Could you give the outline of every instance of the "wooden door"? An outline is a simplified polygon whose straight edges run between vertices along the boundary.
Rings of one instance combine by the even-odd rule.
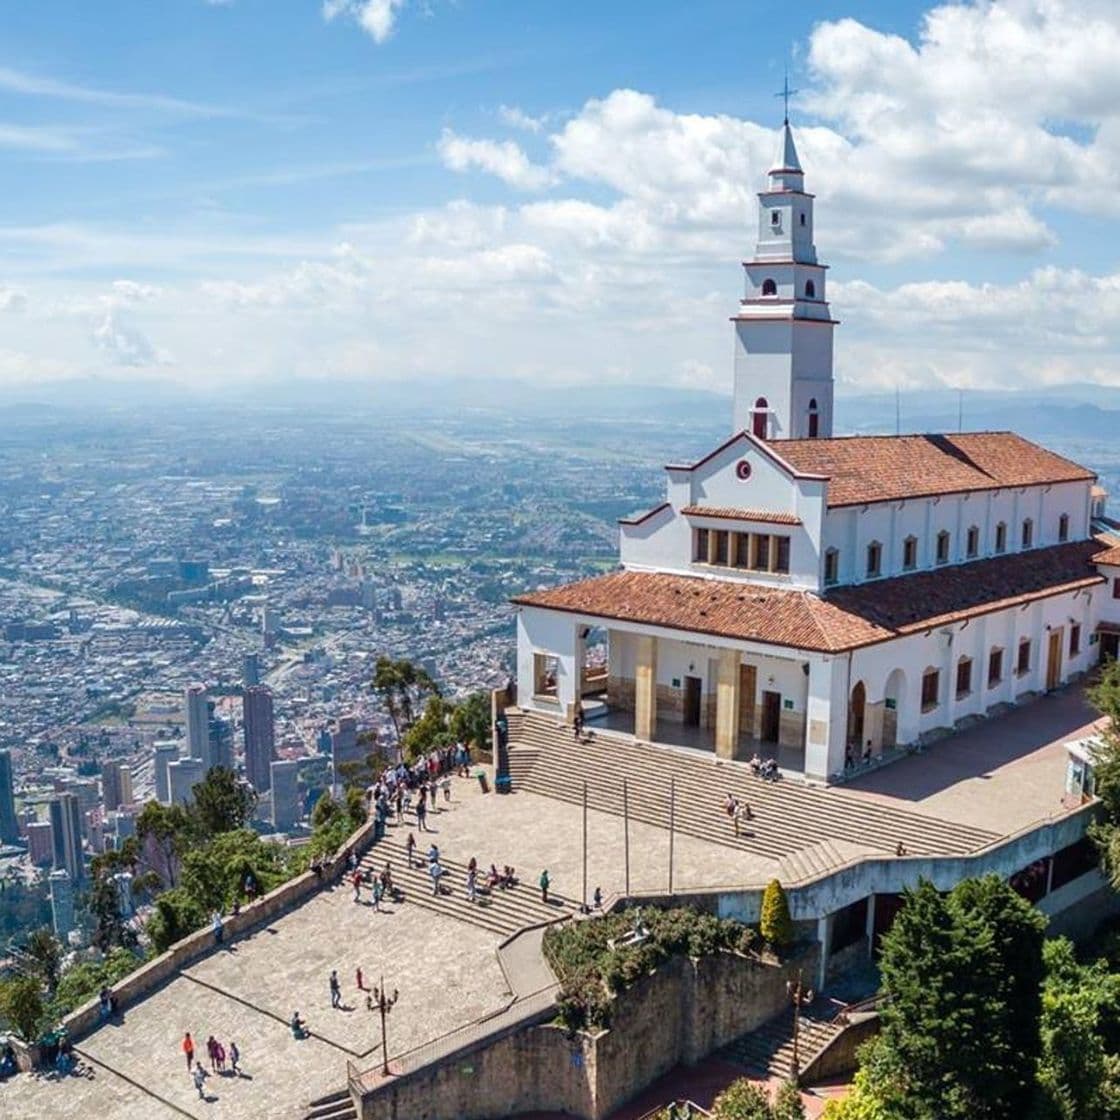
[[[684,693],[683,721],[686,726],[700,727],[701,718],[701,693],[702,683],[701,678],[693,676],[685,676],[684,681],[685,688]]]
[[[757,675],[757,667],[753,665],[740,664],[739,722],[739,732],[750,737],[754,737],[754,721],[756,705]]]
[[[760,739],[764,742],[775,743],[779,742],[781,701],[781,694],[773,691],[764,691],[762,696],[763,704]]]
[[[1049,637],[1049,643],[1046,678],[1046,689],[1050,691],[1059,687],[1061,679],[1061,666],[1063,629],[1059,628],[1051,631]]]

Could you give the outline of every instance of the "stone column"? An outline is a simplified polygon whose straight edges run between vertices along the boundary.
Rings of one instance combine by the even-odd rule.
[[[843,770],[845,754],[849,696],[847,687],[849,654],[833,656],[816,654],[810,658],[806,720],[805,775],[822,781]]]
[[[818,918],[817,925],[817,937],[820,944],[819,969],[816,985],[818,991],[822,990],[825,986],[827,978],[828,965],[831,952],[832,935],[834,919],[833,913]]]
[[[740,700],[740,656],[737,650],[722,648],[719,652],[717,683],[715,736],[715,751],[718,758],[733,759],[737,753]]]
[[[652,741],[656,727],[656,665],[657,641],[655,637],[639,635],[636,644],[635,694],[635,734],[637,738]]]

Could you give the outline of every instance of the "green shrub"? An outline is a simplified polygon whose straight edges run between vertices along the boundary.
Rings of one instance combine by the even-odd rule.
[[[776,950],[791,945],[794,939],[794,928],[790,914],[787,896],[779,881],[775,879],[768,883],[763,896],[760,921],[760,932],[763,939]]]

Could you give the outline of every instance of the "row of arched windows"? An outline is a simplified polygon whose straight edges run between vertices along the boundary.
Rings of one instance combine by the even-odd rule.
[[[776,296],[778,292],[776,281],[772,278],[764,278],[761,291],[762,296]],[[804,290],[804,298],[809,299],[816,299],[816,294],[815,283],[811,278],[805,281]]]
[[[883,546],[880,541],[874,540],[866,546],[865,578],[874,578],[882,576]],[[918,567],[918,537],[909,534],[902,542],[902,571],[912,571]],[[947,530],[940,530],[935,537],[934,560],[937,565],[949,564],[951,559],[951,533]],[[830,547],[825,554],[825,584],[836,584],[839,577],[838,550]],[[977,559],[980,554],[980,528],[975,525],[968,527],[966,534],[965,559]],[[1007,524],[1001,521],[996,524],[992,552],[997,555],[1007,552]],[[1034,547],[1034,519],[1026,518],[1021,522],[1020,547],[1024,550]],[[1058,519],[1057,533],[1058,543],[1069,541],[1070,520],[1068,514],[1062,513]]]
[[[763,397],[758,397],[755,402],[752,421],[752,432],[757,438],[766,439],[768,435],[768,416],[769,408],[767,399]],[[817,438],[819,433],[819,411],[816,397],[809,400],[807,412],[807,432],[808,438]]]

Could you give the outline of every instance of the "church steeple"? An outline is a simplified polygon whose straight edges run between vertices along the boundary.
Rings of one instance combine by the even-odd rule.
[[[758,239],[752,259],[744,262],[746,292],[734,321],[736,334],[734,409],[734,430],[747,429],[767,439],[804,438],[832,435],[832,333],[834,325],[825,296],[825,266],[818,263],[813,236],[813,196],[804,190],[804,174],[788,118],[789,81],[782,93],[788,104],[775,163],[769,172],[767,188],[759,193]]]

